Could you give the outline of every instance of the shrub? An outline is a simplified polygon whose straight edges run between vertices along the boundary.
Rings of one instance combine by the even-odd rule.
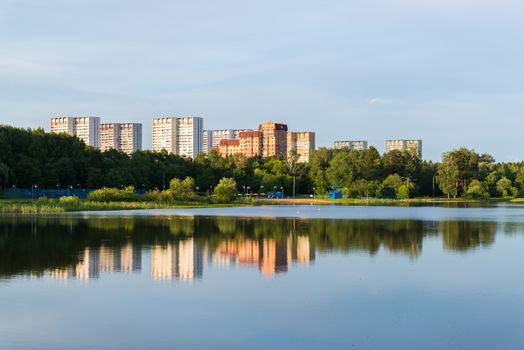
[[[175,178],[170,181],[170,191],[173,198],[177,200],[192,200],[196,199],[195,182],[192,177],[187,177],[183,180]]]
[[[76,196],[63,196],[59,198],[59,202],[61,205],[76,206],[80,205],[80,199]]]
[[[47,197],[43,196],[45,197],[40,197],[35,200],[34,203],[39,206],[48,205],[50,204],[50,200]]]
[[[122,190],[115,188],[106,188],[93,191],[88,194],[87,199],[91,201],[100,202],[104,202],[119,201],[128,202],[139,201],[143,199],[142,196],[134,192],[134,187],[130,186]]]
[[[163,191],[157,190],[150,190],[152,191],[148,191],[144,196],[145,201],[158,202],[167,202],[172,200],[173,198],[171,192],[172,191],[167,190]]]
[[[218,203],[229,203],[233,201],[236,195],[237,191],[237,184],[233,178],[222,178],[219,183],[214,190],[214,195]]]

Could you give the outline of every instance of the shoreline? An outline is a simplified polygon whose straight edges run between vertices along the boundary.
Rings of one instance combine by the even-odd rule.
[[[350,199],[346,198],[333,200],[322,198],[289,198],[279,199],[250,198],[238,200],[229,204],[211,203],[203,201],[181,202],[104,202],[82,201],[76,205],[61,204],[56,200],[39,201],[21,200],[14,200],[4,199],[0,200],[0,215],[25,215],[58,214],[77,212],[115,211],[124,210],[170,209],[226,208],[233,207],[278,206],[309,205],[365,206],[405,206],[416,205],[420,206],[429,205],[483,205],[487,206],[499,203],[524,203],[524,198],[510,199],[471,200],[461,199],[433,198],[389,199],[372,198]]]

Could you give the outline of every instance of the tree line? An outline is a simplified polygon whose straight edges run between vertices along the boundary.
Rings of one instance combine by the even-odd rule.
[[[288,159],[268,158],[247,158],[241,155],[222,157],[213,151],[210,155],[201,154],[194,160],[165,152],[138,151],[130,155],[114,150],[102,152],[86,145],[77,138],[63,134],[46,133],[43,129],[24,129],[0,125],[0,188],[28,188],[34,185],[44,188],[124,188],[132,185],[135,189],[154,190],[169,189],[171,179],[193,178],[197,192],[212,192],[222,178],[234,178],[239,192],[254,193],[283,190],[286,196],[293,194],[325,194],[333,184],[347,197],[380,197],[437,196],[481,198],[524,195],[524,166],[523,162],[507,163],[497,163],[492,156],[462,148],[445,153],[439,163],[419,159],[415,154],[409,152],[392,151],[382,155],[373,147],[363,151],[321,148],[313,152],[308,163],[299,163],[295,154]]]

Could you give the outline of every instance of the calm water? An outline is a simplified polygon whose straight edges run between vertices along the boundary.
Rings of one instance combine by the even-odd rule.
[[[524,349],[524,206],[500,206],[489,208],[292,206],[278,207],[148,211],[88,214],[83,213],[54,218],[0,218],[0,349],[311,349],[325,348],[350,349]]]

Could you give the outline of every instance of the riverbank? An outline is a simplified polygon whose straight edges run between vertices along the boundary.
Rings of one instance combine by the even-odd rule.
[[[161,202],[142,201],[130,202],[100,202],[81,200],[77,204],[62,203],[57,200],[48,199],[42,200],[0,200],[0,214],[58,214],[67,212],[86,211],[103,211],[149,209],[184,209],[252,206],[277,205],[361,205],[378,206],[382,205],[395,206],[424,205],[453,205],[470,204],[487,205],[501,202],[524,203],[524,198],[504,199],[499,198],[481,201],[475,200],[436,198],[385,199],[375,198],[348,198],[332,200],[324,198],[295,198],[275,199],[255,198],[239,199],[232,203],[226,204],[213,203],[204,198],[196,201],[183,201]]]
[[[67,212],[86,211],[137,210],[135,209],[179,209],[202,208],[228,207],[253,205],[253,201],[239,201],[228,204],[211,203],[206,201],[184,201],[162,202],[148,202],[144,201],[130,202],[100,202],[81,200],[75,204],[60,203],[58,200],[47,199],[45,200],[0,200],[0,214],[58,214]]]

